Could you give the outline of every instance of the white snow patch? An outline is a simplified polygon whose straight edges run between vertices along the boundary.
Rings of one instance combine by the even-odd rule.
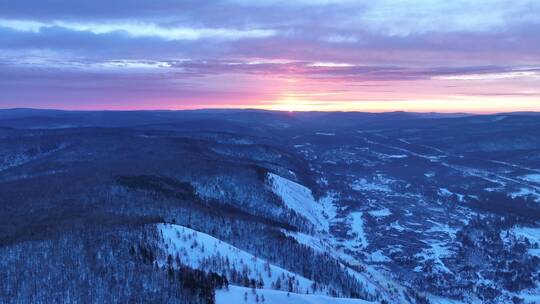
[[[535,201],[540,202],[540,196],[537,191],[536,193],[533,189],[523,187],[518,191],[517,191],[510,193],[510,195],[512,198],[521,197],[525,197],[525,198],[530,196],[534,198]]]
[[[321,239],[310,235],[299,232],[294,232],[283,229],[281,229],[281,232],[285,235],[293,238],[300,244],[304,245],[313,249],[316,251],[321,252],[325,252],[328,250],[327,249],[325,245],[321,240]]]
[[[537,183],[540,183],[540,174],[531,174],[523,176],[520,178],[526,181]]]
[[[528,254],[532,256],[535,256],[540,257],[540,249],[528,249]]]
[[[458,198],[459,201],[462,202],[464,198],[464,195],[457,193],[451,191],[445,188],[440,188],[438,192],[438,193],[440,196],[449,197],[455,194]]]
[[[415,254],[415,257],[420,259],[423,263],[428,260],[433,260],[435,265],[435,269],[442,271],[442,272],[451,273],[451,272],[442,261],[441,258],[449,257],[452,253],[445,243],[437,242],[436,240],[432,240],[429,248],[425,248],[419,253]]]
[[[405,229],[406,231],[406,228],[400,225],[398,221],[397,221],[390,223],[390,227],[400,232],[404,231]]]
[[[377,251],[371,253],[369,257],[370,261],[373,262],[377,263],[386,262],[391,262],[392,260],[384,254],[381,250],[377,250]]]
[[[447,196],[451,196],[453,193],[447,189],[445,188],[440,188],[438,192],[440,194],[438,195]]]
[[[320,185],[324,186],[328,186],[328,180],[324,177],[322,177],[318,179],[317,182]]]
[[[362,178],[354,182],[351,186],[352,189],[358,191],[368,191],[387,192],[391,192],[391,189],[387,185],[371,182],[370,182],[366,179]]]
[[[388,155],[389,158],[393,158],[398,159],[406,158],[409,156],[405,154],[395,154],[393,155]]]
[[[537,287],[529,290],[523,291],[518,294],[519,297],[523,299],[525,304],[536,304],[540,303],[540,286],[537,285]]]
[[[389,209],[386,208],[382,208],[384,209],[370,211],[368,212],[371,216],[376,217],[384,217],[388,216],[392,214]]]
[[[291,170],[288,170],[289,174],[291,174],[291,176],[294,176],[292,177],[297,178],[297,176],[295,172]]]
[[[450,236],[454,237],[456,234],[458,230],[458,229],[450,227],[448,224],[443,224],[429,220],[427,220],[435,225],[431,227],[426,231],[429,232],[439,232],[444,233]]]
[[[334,136],[337,134],[333,133],[321,132],[317,132],[314,134],[322,136]]]
[[[370,180],[365,179],[367,178],[362,178],[357,180],[352,183],[351,188],[357,191],[369,191],[389,193],[394,191],[390,187],[395,181],[381,174],[377,174]]]
[[[404,251],[403,250],[404,246],[402,245],[388,245],[387,248],[388,252],[392,254],[396,253],[400,253]]]
[[[356,243],[359,243],[360,247],[363,248],[367,247],[369,245],[364,229],[364,223],[362,217],[363,213],[361,212],[354,212],[349,215],[349,218],[351,227],[351,231],[354,235],[356,238]]]

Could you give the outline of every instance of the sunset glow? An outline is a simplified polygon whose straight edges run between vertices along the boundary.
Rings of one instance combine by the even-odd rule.
[[[0,5],[0,108],[26,107],[72,109],[187,109],[210,108],[254,108],[289,111],[406,111],[469,112],[484,113],[514,111],[540,111],[540,1],[509,2],[496,0],[482,1],[408,1],[386,0],[361,3],[357,1],[252,1],[228,0],[224,1],[153,1],[152,5],[143,1],[94,1],[81,8],[71,1],[57,1],[52,5],[46,1],[27,1],[17,5],[4,1]]]

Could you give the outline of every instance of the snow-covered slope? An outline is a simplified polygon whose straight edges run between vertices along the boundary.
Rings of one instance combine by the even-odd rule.
[[[253,290],[249,288],[234,286],[230,285],[228,290],[220,290],[216,291],[216,304],[239,304],[243,303],[250,304],[266,303],[271,304],[362,304],[375,303],[357,299],[335,298],[321,295],[303,294],[289,293],[282,291],[263,289],[258,289],[253,292]]]
[[[336,208],[333,203],[335,194],[325,196],[318,201],[315,200],[310,189],[300,184],[274,174],[268,173],[268,179],[274,193],[280,197],[286,206],[307,219],[318,229],[312,236],[300,233],[283,231],[285,235],[292,237],[299,243],[310,247],[317,251],[323,251],[335,257],[342,262],[343,268],[361,284],[369,295],[373,297],[381,296],[390,303],[398,303],[402,302],[401,294],[396,295],[386,291],[384,286],[392,286],[395,291],[399,289],[397,284],[382,275],[376,270],[359,261],[351,254],[367,247],[369,243],[365,232],[362,212],[351,213],[347,220],[351,229],[351,234],[345,238],[332,235],[329,229],[336,217]],[[356,271],[346,265],[355,265],[364,269],[365,273]]]
[[[310,280],[277,266],[271,264],[265,260],[256,257],[251,254],[213,237],[209,235],[183,226],[171,224],[158,224],[158,229],[162,235],[163,239],[162,248],[164,252],[172,257],[174,264],[177,256],[182,264],[198,269],[206,271],[213,271],[220,274],[229,272],[233,269],[239,272],[246,272],[248,277],[263,283],[262,288],[267,288],[286,289],[286,281],[291,280],[294,282],[294,291],[302,293],[309,292],[313,292],[311,288],[313,281]],[[160,262],[162,266],[166,263],[168,256],[163,255]]]
[[[318,201],[315,200],[310,189],[302,185],[272,173],[268,173],[268,180],[274,193],[281,198],[284,204],[290,209],[291,209],[311,222],[318,230],[325,231],[329,231],[330,221],[334,216],[335,212],[332,195],[328,195],[322,198]]]

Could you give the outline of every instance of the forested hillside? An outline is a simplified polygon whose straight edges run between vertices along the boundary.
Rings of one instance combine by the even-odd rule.
[[[289,113],[258,111],[223,111],[71,112],[16,109],[0,111],[0,278],[0,302],[19,303],[379,303],[538,303],[540,299],[540,116],[518,114],[449,117],[409,113]]]

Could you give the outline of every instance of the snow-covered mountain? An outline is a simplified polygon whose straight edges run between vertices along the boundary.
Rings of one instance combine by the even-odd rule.
[[[286,113],[258,111],[118,112],[0,111],[0,278],[0,302],[13,303],[102,302],[215,303],[540,303],[540,279],[540,119],[534,115],[484,116],[436,117],[398,113]]]

